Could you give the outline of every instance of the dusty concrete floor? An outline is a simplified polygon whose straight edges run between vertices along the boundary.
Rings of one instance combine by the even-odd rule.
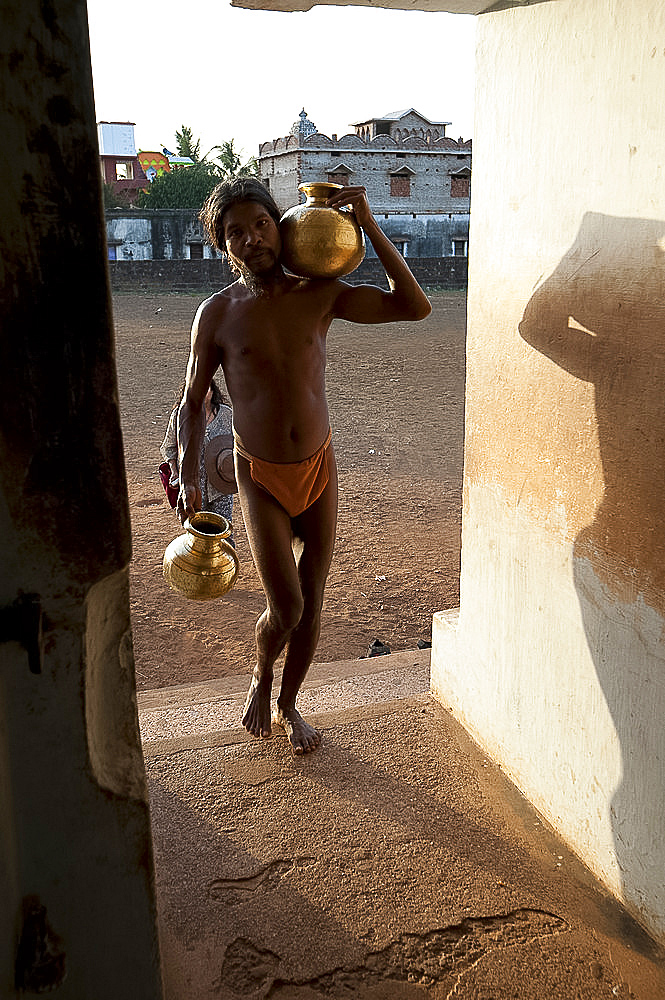
[[[454,720],[428,696],[428,653],[402,652],[389,657],[314,666],[303,690],[303,707],[325,733],[321,750],[307,758],[293,759],[283,738],[254,742],[237,725],[245,688],[243,677],[141,694],[140,709],[151,798],[163,955],[168,1000],[364,998],[571,1000],[659,1000],[665,996],[665,964],[656,947],[597,886]]]

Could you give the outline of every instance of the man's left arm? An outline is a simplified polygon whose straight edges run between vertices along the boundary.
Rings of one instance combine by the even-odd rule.
[[[340,281],[342,288],[336,300],[333,313],[336,317],[359,323],[378,323],[405,320],[421,320],[431,313],[431,304],[400,253],[380,228],[370,209],[364,187],[347,187],[334,194],[327,202],[329,206],[337,208],[348,205],[352,207],[357,221],[370,241],[386,273],[390,288],[388,292],[370,284],[353,286]]]

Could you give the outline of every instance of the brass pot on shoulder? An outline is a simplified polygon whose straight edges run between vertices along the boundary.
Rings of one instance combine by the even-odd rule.
[[[356,269],[365,256],[365,243],[363,234],[351,210],[328,207],[325,201],[337,190],[341,190],[343,185],[327,182],[313,182],[300,185],[299,190],[305,194],[307,201],[290,209],[283,215],[280,225],[282,244],[281,260],[287,270],[300,277],[313,278],[337,278],[348,274]]]

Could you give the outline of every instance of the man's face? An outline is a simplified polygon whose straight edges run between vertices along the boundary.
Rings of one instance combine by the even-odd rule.
[[[230,262],[235,262],[241,272],[246,269],[258,277],[268,274],[276,268],[281,248],[281,241],[278,227],[266,208],[254,201],[245,201],[237,203],[225,211],[223,221],[225,245]]]

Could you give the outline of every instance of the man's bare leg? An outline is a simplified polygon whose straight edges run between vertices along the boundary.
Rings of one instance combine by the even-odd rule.
[[[314,654],[320,629],[316,627],[316,638],[312,643],[299,627],[294,632],[290,640],[284,670],[281,688],[273,718],[274,723],[284,728],[295,755],[312,752],[317,749],[321,741],[321,734],[302,717],[296,706],[295,701]],[[291,664],[306,664],[305,668],[290,670]],[[298,631],[302,635],[295,635]]]
[[[320,622],[324,591],[334,547],[337,515],[337,476],[334,454],[331,447],[329,455],[330,480],[324,492],[314,505],[292,522],[298,551],[298,572],[304,605],[300,620],[287,642],[282,682],[273,721],[284,728],[295,754],[299,755],[315,751],[321,743],[321,734],[302,717],[296,707],[296,699],[314,656],[320,633]]]
[[[265,610],[257,622],[256,630],[257,663],[254,669],[242,716],[242,725],[255,737],[269,738],[271,734],[271,698],[273,678],[273,664],[283,649],[287,636],[280,636],[280,630],[271,627],[269,608]]]
[[[236,473],[246,530],[255,565],[266,596],[267,607],[257,622],[256,631],[257,658],[242,717],[243,726],[254,736],[266,738],[271,735],[271,695],[275,662],[301,618],[303,607],[300,582],[291,544],[291,521],[284,509],[268,494],[251,480],[248,462],[238,455],[236,462]]]

